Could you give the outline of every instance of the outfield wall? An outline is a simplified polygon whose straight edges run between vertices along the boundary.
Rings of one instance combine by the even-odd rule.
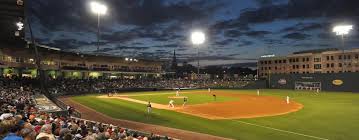
[[[359,72],[354,72],[350,73],[325,73],[319,74],[321,73],[303,74],[272,74],[268,79],[268,83],[267,83],[271,88],[288,89],[295,89],[295,83],[302,82],[320,82],[321,84],[321,90],[326,91],[342,91],[355,92],[359,92]]]

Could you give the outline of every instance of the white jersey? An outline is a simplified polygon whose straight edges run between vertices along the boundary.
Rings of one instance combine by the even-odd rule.
[[[290,101],[289,102],[290,98],[291,97],[287,96],[286,99],[288,105]]]

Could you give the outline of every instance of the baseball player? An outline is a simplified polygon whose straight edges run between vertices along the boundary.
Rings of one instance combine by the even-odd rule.
[[[318,87],[316,91],[318,94],[320,91]]]
[[[215,102],[216,100],[216,95],[215,94],[212,95],[214,99]]]
[[[208,93],[211,93],[211,89],[209,87],[208,89]]]
[[[176,91],[176,96],[179,96],[179,90]]]
[[[290,102],[290,97],[288,96],[287,95],[286,100],[287,104],[291,103]]]
[[[171,99],[169,102],[169,107],[174,108],[174,104],[173,104],[174,102],[175,101]]]
[[[150,114],[152,111],[152,106],[150,100],[147,105],[147,114]]]
[[[257,91],[257,96],[259,96],[260,92],[258,88]]]
[[[183,101],[183,106],[181,107],[184,107],[188,100],[186,96]]]

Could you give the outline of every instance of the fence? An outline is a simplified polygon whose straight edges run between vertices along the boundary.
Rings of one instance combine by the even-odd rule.
[[[324,73],[302,74],[274,74],[270,76],[272,77],[268,80],[268,84],[270,88],[289,89],[296,89],[295,84],[298,83],[320,83],[321,86],[320,89],[326,91],[340,91],[355,92],[359,92],[359,87],[357,83],[355,83],[359,81],[359,72],[353,72],[349,73]]]

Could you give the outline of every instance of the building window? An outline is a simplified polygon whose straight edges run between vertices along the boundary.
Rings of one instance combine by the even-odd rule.
[[[326,65],[328,69],[330,66],[330,64],[328,63]]]
[[[334,56],[331,56],[331,60],[334,60]]]
[[[267,64],[267,61],[264,61],[264,64]]]
[[[299,69],[299,65],[296,65],[296,69]]]
[[[305,62],[305,58],[302,58],[302,61]]]
[[[314,62],[321,62],[321,58],[314,58]]]
[[[260,64],[263,64],[263,61],[260,61]]]
[[[339,67],[342,67],[342,63],[339,63]]]
[[[286,63],[286,60],[283,60],[283,63]]]
[[[309,57],[307,57],[306,60],[309,61]]]
[[[358,59],[359,58],[359,54],[355,54],[355,59]]]
[[[302,68],[305,69],[305,65],[302,65]]]
[[[326,56],[327,61],[331,60],[330,59],[330,57],[328,56]]]
[[[279,63],[282,63],[282,60],[279,60]]]
[[[271,61],[268,61],[268,64],[271,64]]]
[[[333,68],[334,67],[334,63],[331,63],[331,67]]]
[[[340,61],[342,59],[342,55],[339,55],[338,58]]]
[[[348,59],[350,60],[351,59],[351,55],[348,55],[347,58]]]
[[[299,58],[297,58],[296,57],[295,62],[299,62]]]
[[[295,65],[292,65],[292,68],[295,69]]]
[[[344,55],[344,60],[348,58],[346,57],[348,56]]]
[[[314,64],[314,69],[321,69],[321,64]]]

